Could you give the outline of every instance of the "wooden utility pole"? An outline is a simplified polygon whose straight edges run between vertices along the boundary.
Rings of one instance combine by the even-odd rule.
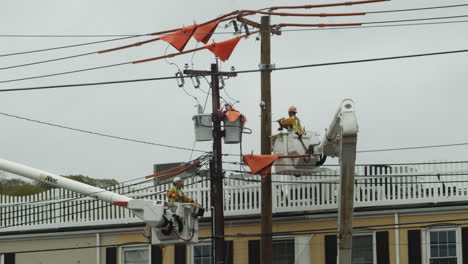
[[[191,76],[211,76],[211,87],[212,99],[213,149],[212,158],[210,161],[211,196],[212,230],[212,255],[214,260],[213,264],[223,264],[225,263],[224,218],[224,204],[223,183],[222,160],[222,139],[221,122],[222,116],[220,104],[219,81],[219,76],[236,76],[236,73],[223,72],[219,72],[217,64],[211,64],[211,71],[184,70],[184,74]]]
[[[261,32],[261,53],[260,68],[262,69],[261,74],[261,155],[271,155],[271,132],[272,128],[271,111],[271,71],[267,70],[271,68],[270,30],[270,16],[262,16],[260,28]],[[261,264],[272,264],[272,258],[272,194],[271,173],[261,182],[261,232],[262,234],[260,246]]]
[[[223,188],[222,157],[222,141],[220,103],[219,85],[218,66],[217,64],[211,64],[212,107],[213,135],[213,154],[212,158],[214,167],[210,168],[212,189],[211,194],[211,200],[214,210],[211,214],[214,214],[214,230],[215,232],[212,240],[215,246],[215,250],[214,254],[215,264],[220,264],[224,263],[225,259],[224,234],[224,212],[223,203],[224,199]]]

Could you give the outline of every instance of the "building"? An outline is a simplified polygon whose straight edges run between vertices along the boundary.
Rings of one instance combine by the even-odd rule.
[[[149,245],[145,232],[145,224],[125,209],[77,195],[65,190],[56,189],[29,197],[10,197],[0,196],[0,264],[16,264],[95,263],[103,264],[158,263],[210,263],[211,245],[209,180],[205,177],[197,176],[187,179],[185,192],[207,208],[207,212],[200,222],[200,242],[196,244],[159,247]],[[366,264],[422,264],[468,263],[468,164],[460,161],[415,165],[388,165],[357,167],[356,172],[353,250],[353,263]],[[336,263],[337,189],[336,171],[329,170],[316,176],[273,176],[273,254],[275,263],[300,263],[329,264]],[[254,180],[257,176],[243,177],[232,175],[225,179],[225,224],[227,263],[244,264],[259,263],[260,205],[260,184]],[[112,190],[131,196],[165,200],[164,193],[171,184],[155,185],[151,182],[129,183],[124,186],[115,186]]]

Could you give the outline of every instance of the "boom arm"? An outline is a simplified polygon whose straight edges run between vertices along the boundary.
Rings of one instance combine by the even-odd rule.
[[[342,103],[336,114],[334,119],[325,135],[323,146],[323,151],[325,155],[332,156],[338,156],[340,160],[340,182],[338,216],[338,264],[347,264],[351,263],[352,251],[352,225],[354,201],[354,184],[355,168],[356,150],[358,127],[354,109],[354,102],[349,99],[345,99]]]
[[[163,201],[153,200],[135,199],[116,193],[82,183],[51,173],[6,160],[0,158],[0,170],[29,178],[43,183],[73,191],[81,194],[90,197],[116,205],[124,206],[131,210],[133,213],[151,227],[152,239],[153,244],[164,244],[186,242],[197,242],[198,236],[197,230],[198,226],[198,215],[192,213],[197,209],[191,204],[172,205],[170,209]],[[177,226],[178,232],[174,231]]]

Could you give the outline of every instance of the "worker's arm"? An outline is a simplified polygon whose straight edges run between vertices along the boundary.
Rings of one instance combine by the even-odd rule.
[[[189,197],[186,195],[184,195],[182,199],[184,203],[192,203],[195,201],[193,200]]]
[[[297,118],[293,116],[288,118],[283,118],[279,120],[279,124],[283,127],[285,127],[293,125],[296,119]]]
[[[169,198],[175,198],[176,195],[175,190],[176,189],[172,188],[170,189],[166,192],[166,196]]]

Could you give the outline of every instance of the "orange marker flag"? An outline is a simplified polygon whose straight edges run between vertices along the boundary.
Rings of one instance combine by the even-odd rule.
[[[240,36],[235,38],[224,41],[218,43],[214,43],[206,46],[207,50],[208,49],[217,56],[223,61],[226,61],[230,56],[237,44],[244,36]]]
[[[186,27],[185,27],[170,34],[160,37],[159,39],[167,42],[170,44],[180,52],[182,52],[184,49],[189,40],[197,26],[195,23],[194,25]]]
[[[207,44],[212,35],[216,29],[216,28],[221,21],[222,20],[217,20],[210,23],[200,26],[196,28],[194,33],[193,36],[198,42],[203,42],[201,43]]]
[[[243,161],[250,167],[251,171],[251,173],[256,174],[260,174],[260,175],[264,180],[270,172],[271,171],[271,167],[276,160],[278,159],[278,155],[258,155],[248,154],[243,156]]]

